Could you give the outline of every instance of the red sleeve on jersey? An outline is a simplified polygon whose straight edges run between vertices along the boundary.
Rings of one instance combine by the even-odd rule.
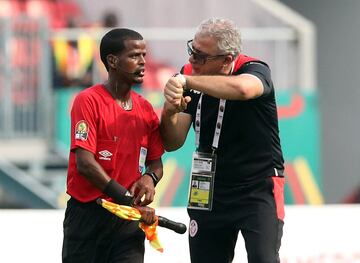
[[[71,112],[71,151],[79,147],[83,148],[95,154],[96,150],[97,133],[96,124],[96,120],[97,118],[95,108],[96,107],[89,96],[86,96],[86,93],[81,92],[77,96],[74,101]]]

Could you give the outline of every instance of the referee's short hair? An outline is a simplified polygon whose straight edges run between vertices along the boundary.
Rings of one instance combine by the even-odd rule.
[[[111,30],[104,35],[101,40],[100,45],[100,54],[101,60],[105,66],[105,67],[108,72],[109,68],[106,57],[110,54],[118,54],[122,52],[125,48],[124,44],[125,40],[143,40],[143,38],[141,34],[133,30],[125,28],[117,28]]]

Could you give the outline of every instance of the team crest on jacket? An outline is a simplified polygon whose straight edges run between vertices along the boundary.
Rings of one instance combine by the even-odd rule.
[[[191,220],[189,226],[189,233],[190,237],[194,237],[198,231],[198,225],[196,221],[195,220]]]
[[[87,122],[84,120],[82,120],[78,122],[75,127],[75,139],[78,140],[86,141],[88,137],[89,130],[89,126]]]

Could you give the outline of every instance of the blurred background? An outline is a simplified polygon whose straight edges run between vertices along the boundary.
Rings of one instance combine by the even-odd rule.
[[[168,78],[177,71],[187,62],[186,41],[193,37],[197,25],[204,19],[215,16],[229,18],[236,22],[242,33],[244,54],[266,61],[270,65],[276,89],[281,140],[286,164],[286,176],[285,199],[290,211],[297,207],[306,207],[319,209],[332,206],[343,207],[360,202],[359,122],[353,121],[360,113],[358,81],[352,73],[356,71],[359,58],[360,35],[356,33],[360,25],[360,0],[337,1],[333,0],[222,0],[173,1],[159,0],[109,0],[105,1],[87,0],[0,0],[0,208],[8,213],[15,209],[56,209],[62,213],[68,197],[65,192],[67,161],[70,137],[70,123],[69,112],[72,101],[77,92],[105,79],[107,75],[99,58],[98,45],[103,34],[113,27],[129,27],[141,33],[147,42],[146,75],[143,85],[133,87],[150,101],[160,116],[163,101],[162,90]],[[164,155],[165,177],[158,186],[154,207],[165,208],[179,208],[185,210],[194,137],[192,132],[182,150]],[[353,259],[345,262],[360,262]]]

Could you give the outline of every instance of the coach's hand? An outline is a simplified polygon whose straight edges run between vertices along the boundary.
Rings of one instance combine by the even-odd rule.
[[[152,178],[149,176],[142,176],[141,178],[132,185],[130,189],[130,193],[134,196],[134,205],[145,206],[149,204],[154,200],[155,190],[154,184]]]
[[[176,77],[171,77],[167,82],[164,88],[164,96],[166,100],[167,101],[175,106],[180,106],[181,104],[181,99],[183,96],[183,85],[180,79]]]

